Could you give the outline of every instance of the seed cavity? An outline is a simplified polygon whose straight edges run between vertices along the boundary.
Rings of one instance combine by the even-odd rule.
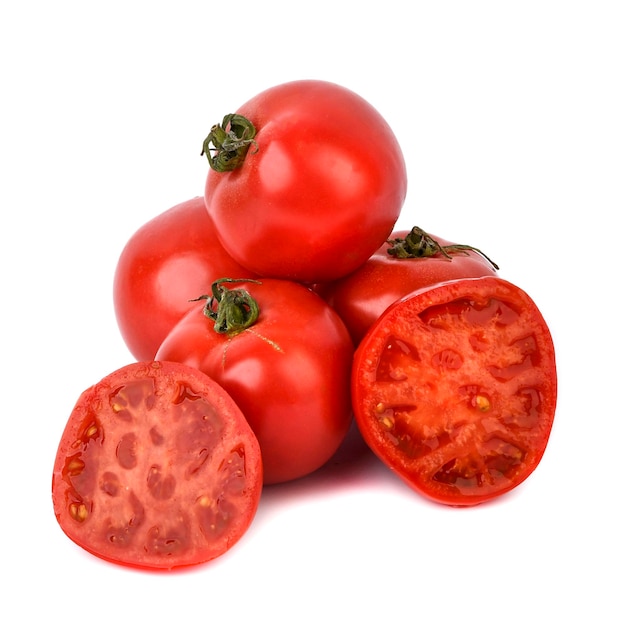
[[[147,534],[146,543],[144,547],[147,553],[163,556],[171,556],[185,552],[188,548],[189,544],[189,530],[183,521],[178,526],[167,529],[157,526],[150,528]]]
[[[141,406],[148,410],[154,407],[156,400],[154,385],[154,381],[150,378],[147,378],[127,383],[114,390],[109,396],[109,406],[119,419],[130,422],[133,420],[133,413]]]
[[[83,420],[78,431],[78,436],[72,447],[76,449],[79,448],[86,448],[92,441],[104,439],[104,433],[100,421],[92,414],[88,414]]]
[[[199,394],[188,385],[184,383],[179,381],[176,387],[175,394],[171,402],[176,405],[183,403],[185,401],[195,401],[201,399],[201,395]]]
[[[137,437],[134,432],[130,432],[123,435],[116,448],[116,457],[120,466],[125,469],[131,469],[135,468],[137,464],[138,444]]]
[[[150,439],[153,445],[158,446],[163,445],[165,438],[156,427],[152,427],[149,432]]]
[[[415,347],[400,338],[391,336],[387,341],[385,349],[380,356],[376,371],[376,378],[377,382],[399,382],[407,379],[407,373],[413,370],[415,362],[420,361],[420,357]]]
[[[445,349],[433,355],[431,360],[432,366],[439,369],[452,370],[457,370],[461,368],[464,361],[462,356],[454,350],[450,349]]]
[[[522,387],[516,392],[515,397],[517,402],[509,415],[503,417],[503,421],[509,426],[518,428],[523,430],[534,428],[540,419],[542,407],[542,396],[538,389],[531,387]]]
[[[70,516],[77,522],[82,523],[87,519],[88,515],[88,511],[87,507],[83,502],[79,503],[73,502],[68,506]]]
[[[63,477],[70,477],[77,476],[82,473],[85,467],[85,463],[81,457],[81,453],[79,453],[66,458],[66,460],[63,471]]]
[[[374,411],[379,424],[384,429],[388,431],[393,429],[395,423],[393,410],[382,403],[376,404],[376,406]]]
[[[134,492],[130,491],[127,496],[127,505],[130,510],[121,515],[115,520],[109,519],[109,526],[104,530],[104,535],[110,543],[122,548],[131,544],[140,527],[144,524],[146,517],[145,510],[141,502]]]
[[[120,481],[118,477],[115,473],[109,471],[103,472],[100,482],[100,488],[102,492],[112,497],[116,497],[119,493],[121,486]]]
[[[490,396],[487,392],[486,389],[479,385],[466,385],[459,387],[458,392],[461,399],[472,409],[476,409],[481,412],[487,412],[491,410],[493,404]]]
[[[151,494],[156,500],[163,501],[170,499],[174,494],[176,487],[176,478],[171,474],[164,474],[160,466],[155,464],[150,467],[147,478],[147,485]]]

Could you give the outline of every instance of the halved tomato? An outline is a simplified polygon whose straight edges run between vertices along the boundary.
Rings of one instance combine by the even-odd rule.
[[[352,382],[354,416],[366,442],[382,461],[418,492],[436,501],[451,505],[474,505],[506,493],[524,481],[537,468],[548,442],[556,409],[557,381],[554,347],[548,326],[535,303],[521,288],[497,277],[452,280],[415,291],[391,306],[369,330],[355,354]]]
[[[60,442],[53,470],[52,495],[55,515],[63,531],[79,546],[104,559],[129,566],[166,569],[205,562],[221,555],[240,539],[249,526],[257,509],[262,487],[262,471],[259,445],[239,408],[225,391],[205,374],[183,364],[163,362],[138,362],[119,369],[82,393],[69,418]]]

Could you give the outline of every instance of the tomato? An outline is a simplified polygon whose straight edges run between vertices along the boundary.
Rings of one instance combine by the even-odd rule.
[[[206,305],[190,312],[176,325],[157,352],[157,358],[182,362],[202,370],[226,389],[244,413],[259,441],[263,460],[265,484],[279,483],[305,476],[322,466],[336,451],[346,435],[352,420],[350,401],[350,377],[353,346],[345,326],[335,312],[317,295],[303,285],[279,279],[261,279],[260,283],[246,282],[238,288],[229,289],[222,283],[214,285],[213,296]]]
[[[546,448],[556,410],[557,382],[554,348],[548,326],[533,300],[520,288],[496,276],[448,281],[418,290],[391,305],[366,334],[355,354],[352,384],[354,415],[364,439],[381,460],[418,492],[438,502],[453,505],[473,505],[495,498],[519,485],[536,469]]]
[[[251,275],[227,254],[219,242],[202,197],[196,197],[171,208],[146,223],[133,234],[122,251],[115,269],[113,295],[116,318],[122,336],[132,355],[138,360],[152,360],[163,339],[175,324],[193,305],[189,301],[204,293],[216,276]]]
[[[477,249],[470,246],[455,244],[428,234],[417,226],[410,230],[397,231],[360,267],[349,275],[327,284],[316,285],[316,289],[339,314],[350,331],[353,340],[356,346],[371,326],[390,304],[416,289],[452,279],[477,277],[496,274],[497,265]]]
[[[258,443],[239,408],[219,385],[200,372],[178,363],[138,362],[124,367],[110,374],[81,394],[70,416],[59,444],[53,470],[52,495],[55,515],[63,531],[79,546],[99,557],[120,564],[142,568],[168,569],[205,562],[221,555],[240,539],[251,523],[257,509],[262,487],[262,467]]]
[[[215,223],[219,238],[226,249],[240,264],[259,275],[309,283],[332,280],[353,271],[367,259],[389,235],[399,215],[407,191],[407,174],[403,155],[397,139],[388,124],[376,109],[361,97],[346,88],[325,81],[303,80],[274,86],[255,96],[213,128],[205,141],[204,151],[212,165],[206,180],[205,197],[208,210]],[[218,171],[234,166],[233,171]]]

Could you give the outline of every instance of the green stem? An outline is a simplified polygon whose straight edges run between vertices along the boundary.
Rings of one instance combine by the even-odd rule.
[[[254,145],[257,152],[258,148],[255,140],[256,130],[253,124],[246,118],[238,114],[228,114],[223,119],[222,124],[214,125],[203,143],[203,149],[200,155],[206,155],[212,169],[219,172],[233,171],[242,165],[248,152],[250,145]]]
[[[499,270],[498,265],[479,249],[468,245],[460,244],[452,244],[443,246],[429,235],[421,228],[414,226],[405,238],[396,238],[387,242],[391,247],[386,251],[390,255],[400,259],[413,258],[420,258],[431,257],[439,253],[451,261],[452,257],[451,254],[459,252],[467,255],[469,251],[473,251],[484,257],[492,266],[495,270]]]
[[[236,335],[256,323],[260,312],[258,304],[246,289],[230,289],[224,286],[224,283],[237,283],[246,282],[261,284],[258,280],[246,279],[240,279],[222,278],[212,283],[212,295],[202,295],[192,301],[207,300],[203,310],[204,314],[210,319],[214,321],[214,331],[221,334]]]

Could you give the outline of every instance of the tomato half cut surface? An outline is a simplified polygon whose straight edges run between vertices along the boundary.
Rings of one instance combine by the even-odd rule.
[[[452,280],[418,290],[389,307],[365,336],[355,355],[352,383],[354,416],[364,438],[379,458],[418,492],[438,502],[458,506],[475,505],[508,492],[527,478],[536,468],[546,448],[556,410],[557,380],[554,348],[549,328],[535,303],[522,289],[498,277]]]
[[[110,374],[81,394],[69,418],[58,447],[52,479],[52,496],[55,515],[63,531],[78,545],[101,558],[121,564],[143,568],[169,569],[206,562],[221,555],[243,536],[256,512],[262,488],[262,471],[259,445],[239,408],[225,391],[208,376],[186,365],[166,362],[139,362],[124,367]]]

